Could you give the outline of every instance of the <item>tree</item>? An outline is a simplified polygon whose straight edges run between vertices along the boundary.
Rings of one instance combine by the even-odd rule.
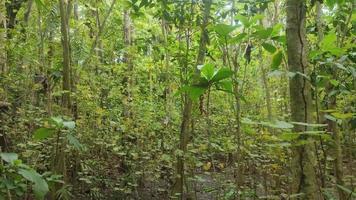
[[[71,4],[67,3],[69,2],[64,0],[59,0],[59,5],[61,21],[61,40],[62,44],[63,64],[63,72],[62,87],[63,91],[62,100],[63,109],[64,108],[66,113],[70,113],[69,112],[71,108],[71,80],[70,76],[71,68],[70,44],[69,27],[70,12],[69,11],[71,7]]]
[[[180,194],[180,199],[183,199],[184,191],[183,187],[185,179],[184,168],[184,157],[186,150],[189,138],[189,126],[191,119],[192,115],[193,101],[190,97],[186,96],[184,105],[181,125],[180,132],[180,140],[179,149],[182,153],[182,155],[178,155],[177,162],[177,176],[176,181],[172,190],[172,194],[174,195],[178,193]],[[201,26],[201,32],[197,58],[196,62],[196,66],[203,64],[204,62],[206,47],[208,40],[207,27],[209,20],[210,12],[212,1],[210,0],[203,0],[204,5],[203,20]],[[200,75],[200,72],[197,67],[195,70],[195,78],[195,83]]]
[[[305,144],[299,144],[293,148],[293,162],[292,167],[293,179],[292,192],[298,194],[302,194],[304,199],[320,199],[320,194],[318,190],[314,168],[314,162],[315,162],[312,138],[305,136],[305,133],[310,130],[308,124],[312,123],[312,104],[310,83],[305,76],[308,76],[309,70],[307,58],[307,49],[306,30],[305,26],[306,20],[306,4],[305,0],[286,0],[287,21],[286,28],[287,45],[288,61],[289,71],[296,74],[290,79],[290,89],[291,117],[292,121],[304,123],[303,125],[295,125],[293,131],[302,135],[299,137],[306,141]]]

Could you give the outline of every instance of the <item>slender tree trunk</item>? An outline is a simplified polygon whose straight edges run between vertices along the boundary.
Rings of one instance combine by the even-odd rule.
[[[184,176],[184,158],[187,147],[189,136],[189,126],[191,119],[192,115],[193,101],[187,96],[184,104],[180,135],[180,140],[179,149],[183,155],[178,155],[177,162],[177,175],[175,184],[172,190],[172,194],[174,195],[178,193],[180,194],[179,198],[182,200],[183,199],[184,191],[183,187],[185,181]],[[198,52],[196,64],[197,65],[203,64],[204,62],[206,47],[208,39],[207,28],[208,23],[209,19],[212,0],[203,0],[204,5],[204,9],[203,20],[201,27],[201,33]],[[200,73],[196,67],[195,72],[195,78],[199,77]]]
[[[132,36],[132,30],[131,19],[129,10],[125,10],[123,14],[123,21],[124,41],[125,49],[124,58],[124,62],[126,66],[126,72],[124,84],[126,84],[125,87],[124,111],[124,116],[127,117],[131,117],[131,106],[130,106],[132,98],[132,93],[131,89],[132,85],[132,77],[133,65],[131,57]]]
[[[334,166],[334,171],[337,185],[344,186],[343,175],[343,160],[341,142],[341,137],[342,137],[337,125],[336,121],[328,120],[327,119],[328,127],[328,132],[332,133],[334,142],[334,147],[333,151],[335,161],[333,162]],[[328,109],[332,110],[336,109],[336,97],[337,96],[333,95],[329,97],[328,102]],[[347,195],[344,190],[338,187],[336,187],[338,192],[339,198],[340,199],[346,199]],[[333,86],[331,86],[327,89],[330,93],[333,87]],[[334,75],[334,78],[336,78],[336,75]]]
[[[267,116],[269,121],[272,121],[273,117],[272,116],[272,110],[270,90],[268,82],[267,71],[264,65],[264,62],[266,61],[261,60],[260,63],[261,74],[263,85],[265,91],[265,95],[267,111]],[[260,48],[260,58],[262,58],[262,51]]]
[[[5,13],[6,13],[5,1],[2,1],[0,5],[0,64],[1,74],[5,74],[7,69],[7,52],[6,48],[7,40],[7,24],[6,17]]]
[[[307,45],[305,29],[306,5],[305,0],[286,0],[287,22],[286,32],[287,40],[287,47],[289,71],[297,74],[294,77],[290,78],[290,90],[291,112],[292,121],[306,123],[312,123],[312,109],[311,89],[310,84],[307,79],[298,73],[304,74],[308,76],[307,53],[306,49]],[[318,190],[315,172],[314,169],[314,161],[315,163],[313,144],[312,138],[302,135],[298,138],[305,140],[307,144],[299,144],[293,148],[293,158],[292,167],[293,179],[292,192],[295,194],[302,194],[302,199],[309,200],[316,200],[321,198]],[[297,133],[302,133],[309,130],[308,126],[299,125],[295,125],[293,131]]]
[[[65,111],[68,115],[70,110],[71,104],[71,99],[70,94],[71,88],[70,84],[71,80],[70,75],[71,70],[70,55],[70,50],[69,29],[69,18],[67,10],[68,8],[68,2],[64,0],[59,0],[59,4],[61,21],[61,38],[63,53],[63,72],[62,87],[63,91],[62,100],[62,105],[65,110]]]

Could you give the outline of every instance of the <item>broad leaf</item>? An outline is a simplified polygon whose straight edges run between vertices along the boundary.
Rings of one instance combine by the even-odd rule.
[[[215,31],[220,37],[225,38],[234,30],[235,30],[236,26],[233,26],[225,24],[219,24],[215,26],[214,29]]]
[[[5,161],[5,162],[12,163],[16,160],[18,160],[18,155],[15,153],[0,153],[1,159]]]
[[[233,73],[230,69],[226,68],[221,68],[217,70],[211,80],[213,82],[217,82],[224,79],[231,77],[233,74]]]
[[[230,44],[236,44],[241,42],[247,35],[246,33],[240,33],[242,34],[238,34],[237,36],[231,38],[229,41]]]
[[[204,65],[201,69],[201,73],[202,77],[203,77],[207,80],[210,81],[213,77],[215,73],[214,65],[210,63],[208,63]]]
[[[37,198],[40,199],[44,199],[45,196],[49,190],[47,182],[43,179],[43,177],[34,170],[32,169],[20,169],[18,173],[31,182],[34,183],[33,188],[34,191]]]
[[[220,90],[231,93],[233,93],[233,85],[231,80],[221,80],[223,81],[219,81],[216,85],[217,89]]]
[[[52,128],[41,128],[37,129],[34,133],[33,138],[37,140],[40,140],[45,139],[52,136],[54,134],[55,130]]]
[[[257,31],[253,33],[253,36],[259,39],[266,39],[270,37],[272,33],[273,29],[274,28],[268,28],[266,29],[262,29]]]
[[[249,27],[251,25],[247,17],[239,14],[234,18],[240,21],[245,27]]]
[[[274,54],[272,58],[272,62],[271,66],[272,70],[277,70],[282,61],[283,55],[281,50],[278,51]]]
[[[267,44],[266,42],[262,44],[263,48],[269,52],[271,53],[275,53],[276,49],[272,44],[268,43]]]
[[[192,86],[188,86],[183,90],[187,90],[186,91],[191,99],[194,101],[198,100],[200,96],[204,94],[207,88],[206,87]]]

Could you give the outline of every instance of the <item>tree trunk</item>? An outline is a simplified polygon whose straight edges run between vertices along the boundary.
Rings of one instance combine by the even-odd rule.
[[[173,196],[178,193],[180,194],[179,199],[183,199],[184,190],[183,187],[185,181],[184,176],[184,157],[189,137],[189,125],[191,120],[192,114],[193,102],[186,94],[186,99],[184,104],[182,120],[180,134],[180,140],[179,149],[183,155],[178,155],[177,162],[177,174],[176,181],[174,185],[172,191]],[[204,12],[203,21],[201,27],[201,33],[198,52],[196,63],[197,66],[204,63],[207,42],[208,40],[207,27],[209,19],[212,0],[203,0],[204,6]],[[195,76],[199,78],[200,72],[196,67],[195,72]]]
[[[71,105],[70,93],[71,89],[70,82],[71,81],[70,74],[71,69],[70,56],[70,50],[69,29],[69,25],[68,6],[68,2],[64,0],[59,0],[59,4],[61,21],[61,38],[63,53],[63,72],[62,87],[63,91],[62,100],[62,105],[66,113],[69,114],[70,109]]]
[[[7,30],[7,24],[5,12],[5,1],[1,3],[0,8],[0,69],[1,74],[5,74],[5,73],[7,69],[7,52],[6,48],[7,40],[7,34],[6,36]]]
[[[312,122],[312,109],[311,89],[310,84],[303,75],[308,76],[307,55],[307,45],[305,29],[306,5],[305,0],[286,0],[287,22],[286,32],[287,42],[287,47],[289,71],[295,73],[294,77],[290,78],[290,92],[291,114],[292,121],[297,122],[308,123]],[[292,167],[293,179],[292,192],[295,194],[302,194],[301,199],[312,200],[321,199],[318,190],[314,168],[314,152],[312,138],[301,135],[299,138],[307,142],[304,144],[297,144],[293,149]],[[299,125],[295,125],[293,131],[297,133],[302,133],[309,130],[308,126]]]
[[[132,75],[133,65],[130,52],[131,51],[132,39],[131,21],[130,14],[129,10],[125,10],[123,14],[123,19],[124,43],[125,49],[124,58],[124,62],[126,66],[126,73],[124,82],[125,86],[124,88],[125,92],[124,107],[124,116],[127,117],[131,117],[131,107],[130,105],[132,97],[131,89],[132,85]]]

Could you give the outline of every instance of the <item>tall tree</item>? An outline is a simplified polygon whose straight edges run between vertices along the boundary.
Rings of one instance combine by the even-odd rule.
[[[62,87],[63,91],[62,100],[62,105],[65,110],[66,108],[66,112],[70,111],[71,103],[70,97],[71,85],[70,87],[71,81],[70,74],[71,70],[70,53],[70,49],[69,28],[69,16],[70,12],[68,12],[70,7],[68,1],[64,0],[59,0],[59,4],[61,21],[61,38],[63,54],[63,72]]]
[[[287,21],[286,28],[287,45],[288,61],[289,71],[296,74],[290,80],[290,92],[291,114],[292,121],[297,122],[301,122],[305,124],[310,124],[312,121],[312,110],[311,87],[309,81],[304,77],[308,76],[307,50],[306,31],[305,25],[306,19],[306,4],[305,0],[286,0]],[[301,133],[300,139],[306,140],[305,144],[295,146],[293,150],[293,157],[292,168],[293,178],[292,193],[302,193],[302,199],[315,200],[321,198],[317,188],[316,176],[314,170],[314,153],[312,139],[302,134],[309,130],[309,126],[303,125],[295,125],[293,131],[297,133]]]
[[[189,126],[191,121],[192,113],[193,103],[192,99],[187,96],[186,97],[184,105],[180,133],[180,141],[179,148],[183,154],[178,156],[177,165],[177,176],[175,184],[172,191],[173,195],[180,192],[180,199],[183,199],[184,190],[183,187],[185,181],[184,176],[184,157],[187,147],[189,136]],[[206,48],[208,40],[207,26],[209,21],[212,0],[203,0],[204,5],[204,9],[203,20],[201,26],[201,33],[200,38],[197,58],[196,62],[196,66],[203,64],[205,56]],[[200,76],[200,72],[196,67],[195,72],[195,79]]]

